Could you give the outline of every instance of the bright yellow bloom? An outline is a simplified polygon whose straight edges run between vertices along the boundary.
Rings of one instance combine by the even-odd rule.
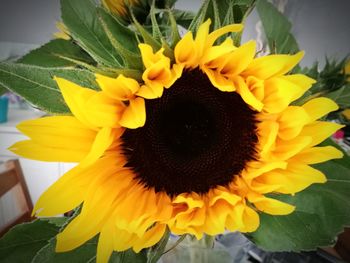
[[[128,13],[126,2],[125,0],[102,0],[102,2],[105,8],[109,10],[113,13],[118,15],[122,17],[125,17]],[[129,5],[133,6],[137,4],[138,4],[139,0],[127,0]]]
[[[54,37],[58,39],[70,40],[71,39],[70,34],[68,29],[64,24],[63,22],[56,22],[56,26],[59,31],[55,33],[54,32]]]
[[[349,77],[347,79],[348,82],[350,82],[350,59],[346,64],[344,69],[345,73],[345,74],[349,75]]]
[[[163,49],[155,50],[145,44],[139,45],[145,70],[142,76],[142,84],[121,75],[117,78],[95,75],[101,91],[96,91],[82,87],[61,78],[55,78],[65,100],[73,115],[48,117],[24,122],[17,128],[31,139],[14,144],[11,150],[25,157],[47,161],[80,162],[77,166],[63,176],[42,195],[34,209],[36,216],[51,216],[66,212],[82,204],[82,212],[57,236],[57,251],[66,251],[76,248],[94,236],[100,233],[97,254],[97,262],[106,262],[113,251],[121,251],[131,248],[137,252],[158,242],[168,227],[175,234],[193,234],[199,239],[205,234],[214,235],[228,231],[253,232],[259,227],[259,213],[285,215],[293,212],[296,207],[266,196],[270,193],[295,194],[313,184],[326,182],[326,176],[309,165],[341,157],[343,153],[330,146],[322,147],[316,146],[343,126],[333,123],[317,120],[338,107],[332,100],[325,98],[312,99],[302,106],[290,106],[292,102],[301,97],[315,81],[302,74],[286,74],[302,59],[303,51],[293,55],[272,55],[255,59],[255,42],[251,41],[239,47],[234,46],[230,37],[220,44],[215,41],[224,34],[241,30],[242,25],[231,25],[209,33],[210,21],[206,21],[199,29],[195,37],[189,32],[176,44],[174,65],[163,53]]]

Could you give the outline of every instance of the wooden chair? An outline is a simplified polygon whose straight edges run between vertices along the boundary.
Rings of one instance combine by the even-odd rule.
[[[19,191],[14,191],[16,194],[16,202],[20,202],[21,212],[20,210],[19,215],[12,219],[4,225],[0,226],[0,237],[4,235],[9,229],[17,224],[24,222],[27,222],[32,220],[31,214],[33,207],[32,201],[30,197],[28,189],[18,160],[11,160],[1,164],[0,177],[0,198],[10,191],[17,190],[14,188],[19,188]]]

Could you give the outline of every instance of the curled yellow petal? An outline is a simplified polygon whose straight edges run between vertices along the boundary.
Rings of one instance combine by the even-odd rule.
[[[121,126],[131,129],[135,129],[144,126],[144,125],[146,121],[146,115],[145,100],[139,97],[137,98],[129,101],[129,104],[123,113],[121,118],[119,122]]]
[[[128,78],[121,74],[117,78],[113,78],[98,74],[96,74],[96,80],[102,90],[110,97],[117,100],[121,100],[124,101],[129,99],[133,97],[133,96],[138,90],[140,86],[139,85],[137,81],[131,78]]]
[[[176,60],[177,65],[182,65],[186,68],[194,68],[198,65],[197,52],[195,44],[191,30],[185,34],[185,35],[177,44],[175,47],[174,51],[174,55]]]
[[[108,97],[103,92],[99,92],[86,88],[80,86],[70,81],[61,78],[55,77],[57,83],[67,104],[75,117],[83,123],[93,129],[97,129],[99,127],[118,127],[118,123],[120,116],[120,112],[123,110],[124,106],[121,102]]]
[[[233,32],[238,32],[242,31],[244,26],[241,24],[229,24],[231,25],[227,25],[212,32],[208,35],[207,44],[207,46],[212,46],[217,39],[222,36],[228,33]]]
[[[205,72],[213,86],[217,88],[222,91],[226,92],[230,92],[235,91],[235,87],[232,81],[226,78],[220,74],[221,73],[214,70],[206,69],[204,69]]]

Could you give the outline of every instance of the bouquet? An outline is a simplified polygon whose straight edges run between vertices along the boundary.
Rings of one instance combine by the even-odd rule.
[[[335,238],[350,221],[350,187],[349,158],[329,137],[344,125],[326,118],[329,113],[348,107],[350,101],[343,99],[349,92],[345,63],[330,63],[321,73],[318,68],[302,69],[298,64],[304,56],[290,30],[291,24],[273,5],[264,0],[205,0],[197,13],[174,9],[175,0],[104,0],[97,2],[90,0],[61,0],[62,20],[57,38],[12,63],[0,63],[0,85],[19,95],[36,107],[47,112],[49,116],[22,122],[17,127],[28,139],[14,144],[9,150],[23,157],[44,161],[78,163],[43,193],[33,209],[34,222],[15,227],[0,240],[0,256],[8,262],[157,262],[165,252],[174,247],[167,244],[170,238],[178,238],[175,245],[185,239],[204,240],[210,250],[215,236],[235,231],[243,233],[256,245],[270,251],[303,251],[333,244]],[[262,56],[255,39],[242,44],[241,38],[246,19],[254,7],[259,11],[270,53]],[[56,217],[69,211],[74,211],[71,217]],[[326,73],[332,71],[332,80]]]

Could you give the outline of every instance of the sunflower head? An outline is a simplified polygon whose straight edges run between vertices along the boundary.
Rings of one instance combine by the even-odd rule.
[[[302,59],[304,52],[291,55],[272,55],[256,58],[256,41],[250,41],[240,46],[235,46],[230,36],[218,43],[219,38],[229,33],[242,31],[242,24],[232,24],[210,32],[211,21],[207,20],[201,25],[196,33],[189,31],[176,44],[173,50],[174,58],[167,56],[165,45],[157,50],[146,42],[138,45],[144,70],[139,81],[121,74],[116,77],[95,74],[100,90],[92,90],[60,77],[54,78],[72,115],[47,117],[22,123],[17,128],[30,138],[12,145],[12,151],[26,157],[40,160],[75,162],[80,163],[61,178],[41,196],[34,209],[37,216],[50,216],[66,212],[82,204],[82,211],[57,237],[57,251],[66,251],[76,248],[99,233],[97,262],[106,262],[113,251],[123,251],[131,248],[137,252],[158,242],[167,229],[178,235],[191,234],[200,239],[204,234],[213,235],[229,231],[253,232],[259,227],[261,213],[276,215],[288,215],[296,209],[293,205],[272,198],[270,194],[293,195],[316,183],[326,183],[325,175],[310,165],[341,157],[343,153],[330,146],[317,146],[342,126],[338,124],[317,120],[339,107],[331,100],[326,98],[315,98],[300,106],[291,105],[310,88],[315,81],[303,74],[288,74]],[[121,12],[117,2],[104,0],[104,4]]]
[[[131,7],[135,6],[139,4],[140,0],[127,0],[129,1],[121,0],[102,0],[102,3],[103,5],[106,9],[120,17],[127,17],[128,15],[128,6]]]
[[[59,21],[57,22],[56,23],[56,27],[58,30],[58,32],[54,33],[54,37],[58,39],[69,40],[71,39],[69,31],[66,26],[65,26],[63,22]]]

